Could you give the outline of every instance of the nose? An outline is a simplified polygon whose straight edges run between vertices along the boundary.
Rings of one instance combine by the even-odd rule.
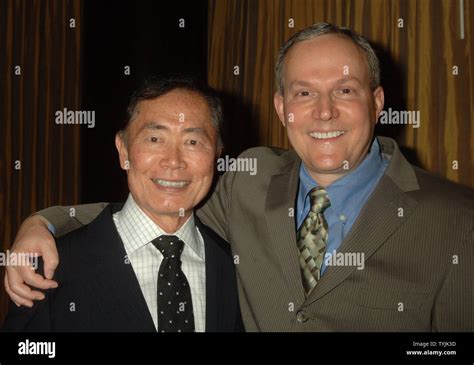
[[[160,167],[166,169],[175,170],[184,169],[188,166],[183,158],[183,154],[181,149],[179,145],[175,144],[168,147],[160,161]]]
[[[322,95],[316,99],[315,102],[312,113],[313,118],[316,120],[325,121],[329,121],[338,117],[339,113],[335,104],[331,97],[326,95]]]

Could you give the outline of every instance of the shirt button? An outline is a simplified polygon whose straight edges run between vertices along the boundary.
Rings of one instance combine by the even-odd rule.
[[[343,222],[347,221],[346,220],[346,216],[342,214],[340,216],[339,214],[339,219]]]
[[[308,319],[308,317],[305,311],[298,311],[296,317],[296,318],[298,322],[303,323],[307,321]]]

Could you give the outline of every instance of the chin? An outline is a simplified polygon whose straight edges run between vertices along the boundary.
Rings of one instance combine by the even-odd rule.
[[[182,203],[177,201],[167,201],[163,199],[158,198],[159,199],[149,200],[146,203],[146,204],[149,210],[155,214],[171,214],[176,213],[178,212],[180,208],[186,206]]]
[[[339,172],[344,170],[344,162],[342,161],[332,162],[334,161],[328,162],[330,161],[322,161],[324,162],[314,163],[312,164],[314,171],[318,171],[320,173],[332,173]]]
[[[179,216],[179,208],[174,209],[169,207],[155,207],[157,208],[152,208],[151,211],[152,212],[154,216]]]
[[[318,169],[325,170],[331,170],[336,169],[342,166],[343,162],[344,162],[343,159],[331,157],[325,157],[321,158],[320,156],[317,158],[315,158],[311,160],[313,166]]]
[[[160,212],[162,213],[160,214],[178,214],[180,209],[183,209],[187,210],[187,206],[183,204],[172,203],[172,204],[161,205],[156,207],[155,211]]]

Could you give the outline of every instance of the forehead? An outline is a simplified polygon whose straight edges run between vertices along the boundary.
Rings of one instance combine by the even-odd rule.
[[[345,70],[351,75],[355,76],[361,80],[369,79],[368,64],[364,52],[353,42],[345,36],[334,34],[327,34],[297,43],[289,50],[284,64],[285,77],[289,78],[305,76],[322,77],[330,74],[336,77],[340,77],[344,75]],[[287,79],[286,82],[292,81]]]
[[[198,113],[205,114],[210,112],[206,101],[203,96],[193,91],[182,89],[175,89],[154,99],[144,100],[140,101],[137,105],[137,109],[142,112],[165,113],[180,113],[184,110],[191,111],[195,111]]]
[[[140,101],[137,105],[138,116],[160,115],[173,117],[174,116],[178,116],[182,113],[184,116],[193,117],[193,119],[201,119],[206,120],[210,118],[210,111],[207,103],[203,96],[195,92],[183,89],[175,89],[154,99]]]

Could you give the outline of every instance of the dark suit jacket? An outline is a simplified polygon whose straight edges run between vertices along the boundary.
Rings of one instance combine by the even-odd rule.
[[[60,264],[54,278],[59,282],[59,288],[46,291],[46,300],[35,303],[32,309],[11,305],[3,330],[10,331],[54,331],[77,332],[85,331],[112,332],[151,332],[156,331],[154,324],[133,269],[126,259],[126,253],[112,218],[113,213],[121,209],[122,204],[111,204],[91,223],[57,240]],[[238,302],[235,271],[229,245],[221,239],[211,230],[196,219],[196,223],[203,237],[205,244],[206,270],[206,332],[230,332],[243,330]]]
[[[250,149],[239,157],[257,159],[258,172],[255,176],[245,172],[227,172],[220,180],[211,198],[197,213],[200,219],[224,239],[231,243],[233,254],[238,256],[237,277],[242,315],[246,331],[474,331],[474,197],[472,191],[410,165],[392,139],[379,137],[382,153],[390,160],[390,164],[361,211],[351,230],[342,243],[339,252],[365,254],[364,269],[359,271],[355,266],[329,266],[322,278],[309,297],[305,297],[299,265],[294,211],[299,182],[299,169],[301,161],[295,152],[263,147]],[[53,207],[41,212],[62,234],[88,223],[106,205],[102,203],[76,207],[76,217],[70,218],[67,207]]]

